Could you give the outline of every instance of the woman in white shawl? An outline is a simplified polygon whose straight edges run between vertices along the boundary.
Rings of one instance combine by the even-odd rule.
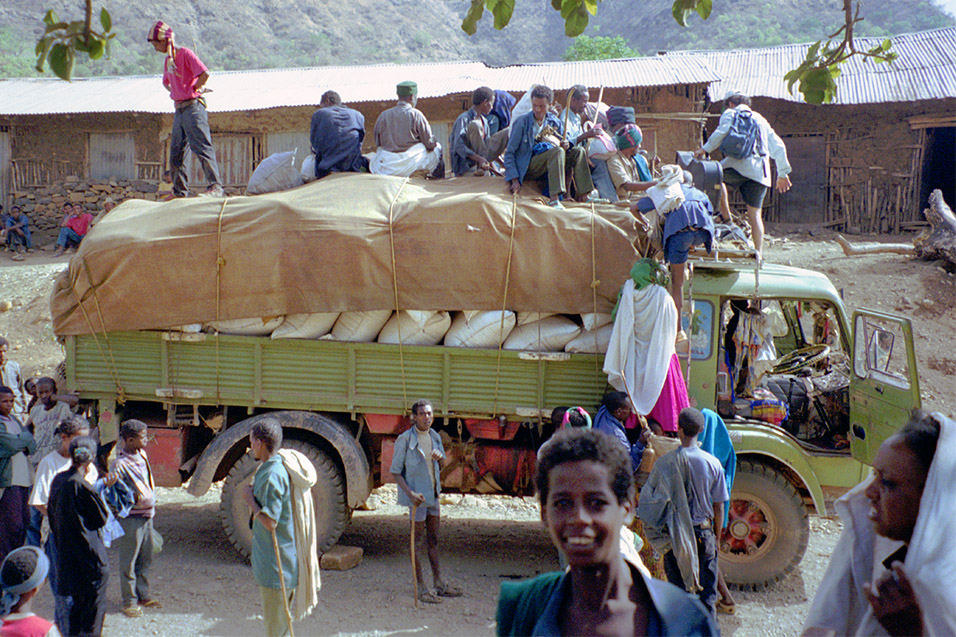
[[[956,423],[938,413],[929,415],[916,411],[909,423],[882,444],[873,462],[874,474],[837,502],[837,509],[845,527],[806,620],[803,635],[956,635],[956,587],[951,583],[956,564],[953,528],[956,515]]]

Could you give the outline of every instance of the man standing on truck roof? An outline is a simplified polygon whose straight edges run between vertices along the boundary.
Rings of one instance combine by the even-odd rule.
[[[291,629],[287,613],[293,606],[298,578],[298,567],[292,509],[292,492],[289,475],[279,454],[282,443],[282,428],[277,421],[268,418],[254,423],[249,437],[252,456],[262,463],[257,469],[253,484],[246,487],[243,496],[251,511],[253,536],[251,558],[253,572],[260,589],[266,634],[270,637],[279,637],[290,634]],[[283,600],[283,590],[287,597]]]
[[[432,403],[423,399],[412,404],[412,419],[415,425],[396,439],[393,458],[390,470],[399,487],[398,504],[410,507],[411,523],[416,541],[415,575],[418,582],[418,600],[428,603],[441,603],[441,597],[461,597],[461,590],[445,582],[440,575],[438,540],[440,517],[440,472],[446,458],[440,436],[431,427],[434,420]],[[425,549],[427,553],[433,577],[434,593],[424,585],[420,556]]]
[[[751,97],[732,91],[725,99],[725,109],[721,116],[717,127],[703,146],[695,152],[695,157],[700,158],[719,149],[725,155],[721,163],[724,173],[724,184],[737,188],[745,202],[754,245],[757,252],[761,254],[764,231],[762,216],[763,199],[771,185],[770,159],[774,159],[777,169],[776,189],[781,193],[787,192],[791,186],[789,176],[792,170],[788,160],[785,144],[763,116],[751,110]],[[721,212],[725,221],[731,220],[726,187],[722,187]]]
[[[368,172],[368,161],[362,156],[361,149],[365,134],[365,120],[363,115],[354,109],[343,106],[341,98],[336,91],[325,91],[320,100],[319,108],[312,116],[310,130],[311,149],[315,156],[315,178],[320,179],[334,172]]]
[[[414,81],[405,81],[398,84],[396,88],[398,99],[397,105],[381,113],[376,121],[373,132],[374,142],[377,148],[376,154],[369,164],[372,173],[402,176],[409,176],[416,171],[425,170],[430,171],[429,178],[444,178],[445,168],[442,156],[442,146],[436,141],[429,124],[423,113],[415,108],[417,103],[418,87]],[[419,144],[424,148],[417,148]]]
[[[188,193],[188,176],[183,164],[186,143],[201,164],[208,184],[205,195],[221,197],[223,192],[215,151],[212,143],[205,103],[202,97],[203,88],[209,77],[208,69],[193,51],[185,47],[175,47],[173,29],[161,21],[157,21],[148,33],[148,42],[152,44],[157,52],[165,54],[163,82],[175,104],[175,110],[170,143],[170,167],[173,174],[173,192],[176,197],[186,197]]]

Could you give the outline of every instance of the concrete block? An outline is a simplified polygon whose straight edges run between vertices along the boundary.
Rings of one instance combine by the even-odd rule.
[[[356,547],[340,545],[335,545],[328,551],[322,555],[320,562],[320,568],[326,570],[348,570],[355,567],[361,562],[363,555],[363,549],[360,547]]]

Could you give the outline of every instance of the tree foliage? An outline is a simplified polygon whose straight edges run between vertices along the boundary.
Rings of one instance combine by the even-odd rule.
[[[629,46],[626,39],[620,36],[613,37],[605,36],[593,36],[581,35],[567,48],[563,55],[564,61],[572,61],[595,60],[638,57],[640,54]]]
[[[71,79],[75,65],[77,52],[86,53],[91,60],[97,60],[109,54],[109,42],[115,35],[112,31],[112,19],[105,7],[100,10],[99,20],[102,31],[94,30],[92,24],[92,0],[86,0],[85,19],[68,22],[60,21],[54,10],[48,10],[43,18],[44,32],[35,47],[37,71],[42,73],[48,64],[53,73],[67,82]]]

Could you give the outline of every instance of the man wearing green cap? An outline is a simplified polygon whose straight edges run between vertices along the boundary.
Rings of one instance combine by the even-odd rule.
[[[645,159],[638,153],[642,139],[642,133],[638,125],[628,123],[619,129],[615,138],[618,151],[611,157],[607,161],[608,170],[617,195],[622,200],[627,200],[632,193],[643,192],[658,182],[653,179]]]
[[[428,170],[432,178],[444,178],[444,165],[441,154],[441,147],[434,138],[431,128],[423,113],[415,108],[417,101],[418,88],[416,82],[404,81],[397,85],[398,104],[381,113],[374,126],[373,136],[377,151],[370,163],[370,169],[372,173],[407,177],[417,171]]]

